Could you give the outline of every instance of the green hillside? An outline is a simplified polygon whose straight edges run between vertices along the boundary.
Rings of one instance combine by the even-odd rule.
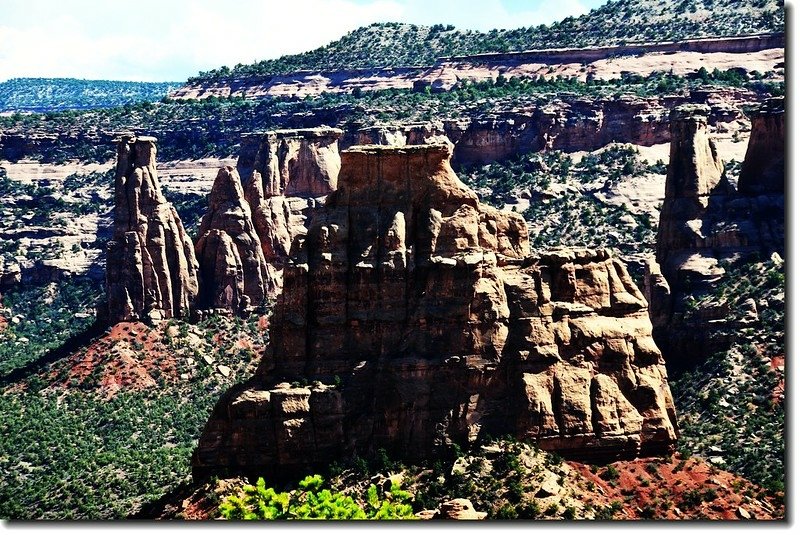
[[[158,101],[170,91],[180,86],[180,83],[170,82],[151,83],[98,80],[85,80],[69,78],[15,78],[0,83],[0,112],[15,111],[54,111],[76,109],[108,108],[145,101]]]
[[[230,68],[225,67],[202,73],[188,81],[210,80],[232,76],[252,76],[284,73],[306,69],[328,70],[377,67],[418,66],[430,65],[439,57],[444,56],[547,48],[600,46],[634,42],[672,40],[700,37],[741,35],[784,31],[783,1],[775,0],[614,0],[580,17],[570,17],[552,25],[483,32],[458,30],[451,26],[435,25],[431,27],[397,23],[379,23],[354,30],[338,40],[312,51]]]

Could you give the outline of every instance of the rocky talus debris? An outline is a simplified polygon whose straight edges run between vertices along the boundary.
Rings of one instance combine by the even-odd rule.
[[[583,459],[621,457],[670,451],[676,439],[675,414],[662,357],[652,338],[646,302],[623,266],[605,250],[561,249],[530,257],[526,224],[518,214],[501,212],[478,202],[476,194],[460,182],[449,164],[453,149],[446,145],[396,147],[358,146],[343,152],[337,189],[315,213],[305,236],[296,236],[285,266],[285,281],[271,325],[271,343],[253,380],[231,389],[218,403],[203,432],[193,458],[194,474],[223,473],[295,474],[357,452],[363,454],[381,448],[406,459],[421,459],[452,442],[468,444],[487,434],[534,440],[543,448]]]
[[[143,319],[163,319],[188,315],[198,294],[198,267],[192,242],[187,234],[175,209],[163,196],[156,171],[156,139],[151,137],[123,136],[118,143],[115,188],[114,228],[113,239],[108,243],[106,276],[108,307],[108,319],[110,323]]]

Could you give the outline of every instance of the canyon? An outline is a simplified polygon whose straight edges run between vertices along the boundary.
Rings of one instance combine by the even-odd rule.
[[[231,389],[215,406],[192,460],[194,476],[260,474],[280,478],[314,470],[339,459],[384,450],[408,460],[427,459],[452,443],[466,446],[488,436],[511,435],[570,458],[603,460],[670,453],[677,439],[677,416],[658,339],[670,358],[686,358],[685,327],[674,313],[698,286],[716,281],[718,260],[781,247],[782,231],[763,217],[782,219],[782,99],[771,99],[752,115],[753,131],[772,135],[751,137],[738,185],[728,178],[708,131],[709,106],[679,105],[670,114],[670,158],[654,262],[645,277],[645,295],[636,286],[623,263],[605,250],[565,248],[530,253],[527,224],[519,215],[483,205],[452,170],[453,145],[441,137],[420,145],[356,145],[339,152],[340,129],[275,131],[250,136],[237,165],[247,179],[231,166],[220,169],[195,249],[200,257],[199,294],[211,291],[214,307],[234,313],[248,312],[253,288],[257,300],[266,298],[266,263],[273,265],[277,303],[270,325],[270,343],[253,378]],[[147,177],[155,152],[150,138],[120,144],[118,169],[128,169],[130,145],[143,154],[133,171],[118,171],[118,177]],[[109,273],[116,273],[115,257],[109,254]],[[290,198],[306,208],[293,213]],[[171,317],[168,309],[150,318]],[[693,286],[681,287],[678,276]]]
[[[0,516],[27,518],[212,518],[259,476],[280,492],[307,493],[291,486],[311,474],[359,501],[374,484],[380,498],[408,492],[418,518],[775,519],[785,516],[785,174],[784,33],[669,42],[442,57],[426,66],[304,71],[265,77],[222,77],[227,68],[201,74],[168,98],[113,109],[0,116],[0,407],[6,439],[0,447]],[[337,65],[313,53],[234,68],[234,72],[283,72],[295,64]],[[683,35],[717,16],[699,4],[668,36]],[[362,35],[424,40],[412,26],[376,25]],[[636,16],[670,17],[671,2],[650,2]],[[429,33],[440,47],[457,34],[443,26]],[[512,49],[516,33],[501,31],[499,50]],[[719,10],[763,9],[739,3],[716,3]],[[364,53],[391,55],[367,38]],[[780,14],[770,3],[759,28]],[[598,10],[592,36],[608,26]],[[719,28],[744,28],[732,15]]]

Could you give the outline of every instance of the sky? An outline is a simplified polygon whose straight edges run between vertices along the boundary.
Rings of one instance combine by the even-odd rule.
[[[452,24],[461,29],[489,30],[493,28],[512,28],[551,23],[570,16],[580,16],[608,0],[278,0],[139,0],[131,2],[116,0],[0,0],[0,82],[17,77],[64,77],[142,81],[181,81],[202,71],[311,50],[337,39],[349,31],[374,22],[403,22],[427,25]]]

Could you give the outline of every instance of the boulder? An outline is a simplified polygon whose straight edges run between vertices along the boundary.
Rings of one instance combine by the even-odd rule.
[[[486,518],[487,512],[477,512],[470,500],[462,498],[457,498],[441,503],[437,512],[433,515],[433,519],[454,520],[482,520]]]

